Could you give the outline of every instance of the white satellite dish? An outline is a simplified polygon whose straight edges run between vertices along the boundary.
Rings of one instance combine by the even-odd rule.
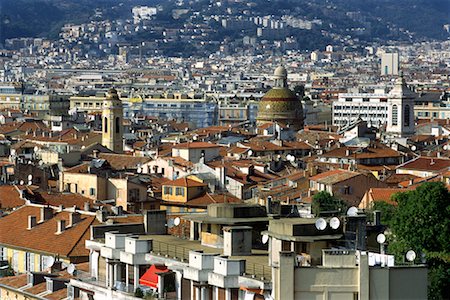
[[[33,177],[32,174],[29,174],[27,178],[28,178],[29,181],[31,181]]]
[[[173,222],[175,226],[176,226],[180,225],[181,221],[179,217],[176,217]]]
[[[386,239],[386,237],[383,233],[379,233],[381,234],[378,234],[377,238],[377,242],[380,244],[381,244],[385,243]]]
[[[347,211],[347,216],[356,216],[358,212],[358,209],[355,207],[354,206],[350,207]]]
[[[449,150],[449,146],[448,145],[444,145],[443,148],[445,150]]]
[[[71,275],[75,275],[74,274],[76,270],[76,269],[75,265],[71,263],[67,268],[67,272]]]
[[[265,234],[262,236],[262,243],[265,244],[268,242],[269,238],[269,236]]]
[[[417,148],[414,144],[411,148],[412,151],[415,151]]]
[[[250,150],[248,152],[248,156],[252,156],[253,152],[254,151]]]
[[[28,183],[28,185],[32,185],[33,184],[31,180],[29,180]]]
[[[46,256],[47,259],[46,260],[44,265],[43,266],[44,270],[45,269],[52,267],[55,262],[55,258],[52,256]]]
[[[327,227],[327,223],[324,218],[320,218],[316,220],[315,225],[315,226],[317,229],[322,231],[323,230]]]
[[[338,229],[340,225],[340,221],[339,218],[335,217],[334,217],[330,219],[329,224],[332,229]]]
[[[137,169],[137,173],[142,173],[142,168],[139,166]]]
[[[289,162],[291,158],[291,156],[289,153],[286,157],[286,158]]]
[[[169,219],[167,222],[168,229],[169,228],[173,228],[174,226],[174,219]]]
[[[411,250],[407,251],[406,255],[406,259],[411,262],[415,260],[416,256],[416,255],[415,251]]]
[[[22,179],[20,182],[20,185],[24,185],[24,181]]]

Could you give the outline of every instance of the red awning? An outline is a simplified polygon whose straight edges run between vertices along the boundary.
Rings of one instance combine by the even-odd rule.
[[[158,284],[158,274],[161,273],[169,272],[170,271],[166,266],[162,265],[152,265],[142,276],[139,280],[139,284],[142,285],[157,289]]]

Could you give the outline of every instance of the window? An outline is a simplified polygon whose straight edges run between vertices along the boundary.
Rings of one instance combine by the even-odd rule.
[[[165,187],[164,188],[164,194],[168,195],[172,195],[172,187],[168,186],[167,186]]]
[[[95,188],[90,188],[89,193],[90,196],[95,196],[96,190]]]
[[[182,187],[176,187],[175,194],[178,196],[183,196],[185,195],[184,188]]]
[[[206,227],[206,231],[207,233],[211,233],[211,224],[207,224]]]
[[[104,132],[107,133],[108,131],[108,119],[106,116],[104,119]]]
[[[398,125],[398,109],[397,105],[393,105],[392,108],[392,125],[394,126]]]
[[[410,125],[410,107],[409,105],[405,105],[404,110],[404,126],[409,127]]]
[[[115,131],[116,133],[120,133],[120,126],[121,126],[120,122],[120,118],[118,117],[116,117],[115,120]]]

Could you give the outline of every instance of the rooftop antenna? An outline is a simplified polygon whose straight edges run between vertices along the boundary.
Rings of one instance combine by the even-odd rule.
[[[383,233],[379,233],[377,237],[377,241],[380,245],[380,254],[382,255],[381,262],[381,266],[384,267],[385,265],[385,260],[384,253],[385,255],[384,247],[386,239],[386,237]]]
[[[67,267],[67,271],[70,275],[74,275],[75,271],[76,273],[76,268],[74,264],[72,263]]]

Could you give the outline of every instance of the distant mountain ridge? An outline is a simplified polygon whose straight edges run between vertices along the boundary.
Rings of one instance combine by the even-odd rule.
[[[450,23],[450,0],[254,0],[254,5],[249,6],[249,1],[241,1],[241,3],[222,2],[226,3],[223,7],[232,5],[250,7],[255,14],[264,15],[272,15],[293,14],[298,17],[317,18],[324,21],[324,29],[334,33],[345,35],[349,28],[366,28],[359,36],[363,40],[382,39],[403,39],[410,34],[413,39],[431,38],[436,39],[446,39],[450,36],[443,28],[444,24]],[[131,8],[135,5],[154,5],[158,3],[169,9],[176,7],[174,0],[35,0],[0,0],[0,42],[7,38],[20,37],[57,37],[61,26],[65,23],[80,23],[88,21],[93,18],[96,9],[101,12],[104,19],[131,18]],[[184,1],[184,8],[203,7],[206,14],[211,0],[197,0],[193,2]]]

